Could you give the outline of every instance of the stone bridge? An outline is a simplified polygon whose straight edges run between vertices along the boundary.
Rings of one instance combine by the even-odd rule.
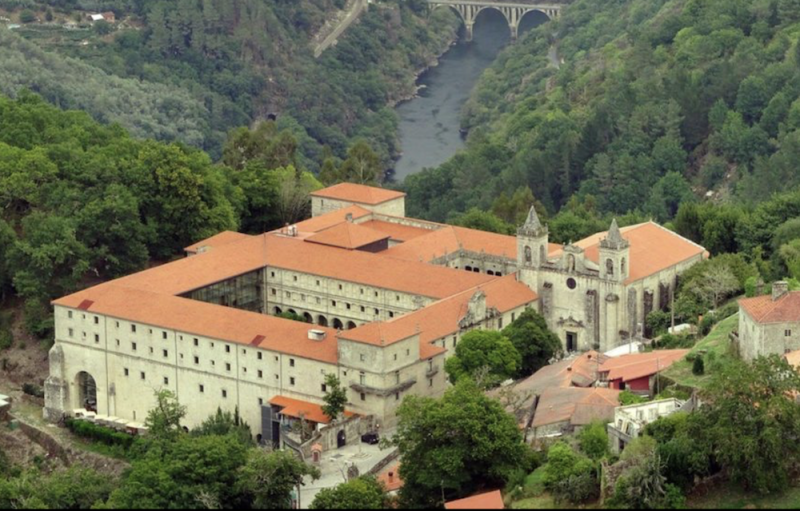
[[[458,12],[465,24],[467,41],[472,39],[474,23],[479,13],[485,9],[494,9],[502,13],[505,17],[511,30],[512,41],[517,39],[520,23],[525,16],[532,12],[539,12],[551,19],[558,18],[565,3],[550,2],[535,0],[427,0],[432,8],[449,7]]]

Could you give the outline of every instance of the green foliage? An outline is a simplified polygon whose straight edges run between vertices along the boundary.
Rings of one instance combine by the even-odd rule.
[[[404,506],[439,506],[443,495],[446,501],[467,496],[484,487],[502,487],[517,470],[526,466],[526,447],[514,418],[505,412],[499,402],[486,397],[471,380],[464,378],[447,390],[441,400],[408,395],[398,410],[398,430],[392,441],[403,459],[416,461],[400,465],[400,474],[405,483],[399,495]]]
[[[148,430],[148,435],[158,440],[170,440],[181,434],[183,431],[180,424],[186,415],[186,407],[179,403],[175,394],[168,390],[160,390],[155,393],[157,403],[155,407],[149,411],[145,423]]]
[[[127,451],[136,443],[136,438],[128,434],[121,432],[83,420],[69,419],[66,422],[67,428],[74,434],[80,437],[107,445],[112,447],[116,446],[120,447],[123,451]]]
[[[106,474],[101,474],[93,470],[76,464],[66,469],[56,471],[46,475],[36,470],[31,470],[14,474],[7,478],[0,478],[0,507],[4,509],[90,509],[94,506],[103,504],[108,497],[115,481]]]
[[[321,475],[319,469],[303,463],[292,451],[279,451],[269,452],[259,449],[249,450],[246,463],[240,470],[236,488],[246,500],[252,502],[253,509],[287,509],[291,507],[291,494],[293,490],[304,484],[303,479],[308,476],[313,480],[319,479]]]
[[[544,317],[533,309],[526,309],[517,319],[503,329],[502,334],[510,341],[521,357],[521,362],[515,377],[521,378],[529,376],[548,364],[551,359],[562,350],[561,342],[557,336],[548,328]]]
[[[323,400],[325,403],[322,407],[323,412],[332,422],[338,420],[345,410],[345,406],[348,401],[346,388],[342,387],[341,382],[337,376],[333,373],[325,375],[325,380],[326,392],[324,393]]]
[[[620,392],[619,399],[621,406],[625,406],[645,403],[645,402],[649,401],[646,398],[627,390]]]
[[[285,319],[305,323],[309,323],[304,317],[297,314],[286,311],[276,315],[276,317]]]
[[[716,374],[708,392],[715,397],[705,412],[707,416],[708,436],[712,438],[717,458],[735,480],[752,490],[761,493],[780,491],[785,488],[800,447],[784,440],[800,433],[800,409],[789,396],[800,391],[800,375],[784,360],[777,356],[756,359],[752,364],[732,364]]]
[[[599,494],[599,484],[597,480],[594,463],[588,458],[575,452],[573,448],[565,442],[560,441],[549,448],[547,458],[547,463],[544,467],[544,475],[543,479],[545,487],[551,491],[557,501],[567,501],[573,503],[580,503],[595,497]]]
[[[191,431],[192,435],[199,436],[231,436],[237,439],[244,445],[250,447],[254,446],[254,443],[249,425],[241,419],[239,412],[237,407],[234,413],[227,411],[223,411],[219,407],[216,414],[209,417],[199,426]]]
[[[29,9],[24,9],[20,14],[20,22],[25,23],[31,23],[36,21],[37,20],[36,15],[33,11]]]
[[[465,378],[471,378],[476,379],[482,388],[493,388],[517,373],[521,363],[521,357],[512,343],[503,333],[495,331],[479,330],[473,330],[464,335],[456,347],[455,354],[446,361],[445,369],[452,384]]]
[[[387,499],[383,485],[373,477],[360,477],[331,488],[325,488],[316,495],[309,509],[387,509]]]
[[[35,397],[40,398],[44,398],[44,391],[40,386],[33,384],[27,383],[22,386],[23,393]]]
[[[658,337],[667,332],[671,324],[671,314],[665,311],[655,310],[648,314],[646,318],[646,325],[651,337]]]
[[[595,461],[600,460],[609,454],[609,443],[606,425],[604,422],[593,422],[582,429],[578,436],[580,448],[582,452]]]
[[[472,208],[467,212],[449,219],[448,224],[500,234],[510,235],[514,234],[516,230],[514,226],[502,220],[492,213],[482,211],[477,208]]]
[[[110,508],[154,509],[196,508],[205,499],[204,505],[218,507],[235,507],[240,494],[236,487],[244,482],[242,471],[247,459],[247,449],[234,437],[177,435],[173,440],[152,443],[144,455],[135,460],[123,481],[111,495],[108,504]]]
[[[692,373],[696,376],[701,376],[705,374],[705,366],[704,361],[702,356],[697,356],[693,362]]]

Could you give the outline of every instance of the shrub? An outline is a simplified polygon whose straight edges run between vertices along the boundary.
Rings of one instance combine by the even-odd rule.
[[[683,334],[676,335],[667,333],[662,336],[656,341],[653,344],[656,349],[684,349],[693,347],[696,340],[693,335]]]
[[[44,398],[44,392],[42,388],[37,385],[27,383],[23,385],[22,389],[25,394],[33,396],[39,398]]]
[[[647,399],[632,392],[627,390],[624,391],[619,394],[619,400],[622,406],[626,406],[631,405],[644,403],[648,401]]]
[[[668,332],[671,321],[671,314],[667,312],[656,310],[647,315],[646,322],[648,328],[650,329],[652,337],[657,337]]]
[[[554,500],[558,503],[565,501],[576,504],[593,500],[599,497],[600,487],[593,470],[589,470],[576,474],[570,476],[566,479],[558,482],[552,490]]]
[[[2,351],[11,348],[13,344],[13,337],[10,331],[4,330],[0,330],[0,351]]]
[[[67,419],[66,424],[67,428],[74,434],[80,437],[110,446],[118,446],[127,451],[135,444],[136,438],[128,434],[124,433],[83,420]]]
[[[36,21],[36,17],[35,13],[31,10],[30,9],[26,9],[22,11],[20,15],[20,19],[21,23],[31,23],[35,21]]]
[[[608,436],[605,423],[601,422],[593,422],[582,430],[579,435],[579,439],[580,449],[593,460],[600,460],[608,454]]]
[[[704,362],[702,357],[698,356],[694,361],[692,369],[692,373],[697,376],[701,376],[705,374],[705,369]]]

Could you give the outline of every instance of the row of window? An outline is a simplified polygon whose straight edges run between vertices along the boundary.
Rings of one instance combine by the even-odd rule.
[[[299,278],[298,275],[293,275],[293,282],[298,282]],[[315,282],[317,287],[321,287],[321,282],[318,278]],[[343,284],[338,284],[338,290],[343,292]],[[361,295],[365,294],[364,287],[359,289]],[[374,296],[379,298],[379,292],[374,290]],[[396,301],[401,301],[401,296],[396,294]],[[272,271],[270,275],[273,278],[277,277],[274,271]],[[275,290],[273,288],[273,295]]]
[[[289,377],[289,386],[296,386],[296,377]],[[124,368],[123,373],[125,377],[130,377],[130,371],[128,368]],[[145,382],[146,379],[146,373],[142,371],[140,374],[140,379]],[[169,385],[169,380],[168,376],[163,378],[164,385]],[[326,392],[327,388],[325,384],[321,385],[322,392]],[[204,386],[200,384],[200,392],[204,392]],[[263,375],[263,371],[258,371],[260,379]],[[276,374],[274,379],[278,380],[280,376]]]
[[[292,292],[286,290],[285,295],[285,299],[291,300],[293,296]],[[352,310],[352,304],[344,302],[345,310]],[[335,308],[339,306],[337,300],[331,300],[331,306]],[[306,294],[299,294],[300,301],[305,302],[306,300]],[[272,296],[277,296],[277,289],[271,287],[271,292]],[[374,315],[380,315],[380,309],[374,307]],[[366,306],[360,306],[360,311],[365,314],[366,311]],[[321,298],[315,296],[316,304],[321,304]],[[389,310],[388,314],[390,318],[394,318],[394,312],[390,311]]]

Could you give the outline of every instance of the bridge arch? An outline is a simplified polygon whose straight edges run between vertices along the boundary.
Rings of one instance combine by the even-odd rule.
[[[499,11],[505,18],[511,31],[512,40],[517,39],[521,22],[531,13],[540,13],[535,16],[544,16],[546,21],[559,16],[561,7],[556,4],[540,4],[528,1],[514,0],[499,1],[495,0],[428,0],[432,10],[441,7],[448,7],[456,11],[460,16],[466,28],[466,37],[468,41],[472,40],[473,28],[478,15],[485,9],[491,9]]]

